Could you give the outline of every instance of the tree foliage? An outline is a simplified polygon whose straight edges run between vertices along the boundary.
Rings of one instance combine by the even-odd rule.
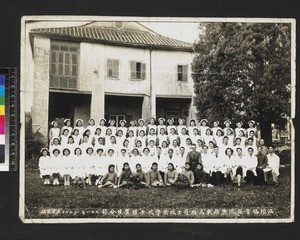
[[[284,23],[206,23],[199,26],[201,32],[198,40],[194,46],[196,54],[192,64],[195,96],[194,100],[198,113],[198,119],[206,118],[211,121],[216,120],[232,119],[234,121],[244,121],[252,119],[260,123],[261,126],[269,126],[272,122],[282,127],[286,123],[285,115],[290,116],[290,94],[291,72],[291,28],[290,24]],[[269,129],[261,129],[262,131],[272,131]]]

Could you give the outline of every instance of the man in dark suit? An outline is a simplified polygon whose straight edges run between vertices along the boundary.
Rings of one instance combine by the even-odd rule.
[[[188,152],[188,153],[186,157],[186,162],[190,164],[190,170],[193,171],[196,169],[198,163],[202,163],[201,157],[201,153],[197,151],[196,150],[196,144],[192,144],[192,151]]]

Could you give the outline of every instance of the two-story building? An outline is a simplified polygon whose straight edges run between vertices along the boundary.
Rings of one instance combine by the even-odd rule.
[[[47,28],[38,28],[30,30],[30,40],[33,62],[33,89],[32,94],[33,102],[32,106],[33,128],[38,129],[46,136],[49,128],[49,122],[55,118],[70,118],[74,121],[80,117],[87,124],[88,119],[93,118],[98,122],[103,116],[107,119],[114,118],[118,121],[122,119],[130,120],[142,118],[147,119],[151,116],[157,117],[174,118],[182,117],[188,120],[196,117],[196,111],[193,105],[193,81],[191,77],[191,65],[194,54],[192,44],[161,35],[136,22],[119,22],[94,22],[79,26]]]

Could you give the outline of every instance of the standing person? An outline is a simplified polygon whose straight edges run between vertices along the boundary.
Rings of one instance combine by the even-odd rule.
[[[131,185],[132,183],[132,172],[128,163],[129,162],[125,162],[123,165],[122,171],[119,177],[118,184],[118,185],[114,187],[116,188],[123,187],[127,187]]]
[[[237,186],[240,187],[241,185],[242,179],[246,174],[246,163],[244,155],[242,148],[238,147],[236,150],[237,155],[236,153],[234,160],[233,173],[234,177],[236,177],[237,181]]]
[[[83,125],[83,120],[81,119],[77,119],[75,122],[75,127],[79,130],[79,134],[81,138],[83,134],[85,130],[85,129]]]
[[[223,141],[223,131],[220,127],[216,132],[216,136],[215,134],[213,138],[214,140],[214,141],[219,148],[222,147]]]
[[[193,171],[194,177],[195,178],[194,185],[197,187],[207,187],[209,182],[209,175],[206,171],[205,172],[201,163],[198,163],[195,170]]]
[[[128,132],[131,131],[133,132],[133,136],[136,137],[138,136],[138,129],[136,125],[136,123],[137,125],[136,120],[131,120],[130,123],[130,127],[128,128]]]
[[[214,142],[214,138],[212,134],[212,130],[209,128],[207,128],[204,137],[203,135],[203,140],[206,145],[208,145],[210,141]]]
[[[180,136],[182,132],[182,128],[186,128],[186,126],[184,124],[185,120],[183,118],[179,118],[178,121],[177,130],[177,134]]]
[[[178,177],[178,173],[174,167],[173,163],[169,163],[168,165],[168,169],[165,174],[164,181],[166,186],[174,186],[176,181],[177,181]]]
[[[171,149],[172,149],[175,156],[178,156],[180,152],[180,148],[178,144],[178,140],[176,139],[175,138],[172,142],[172,145],[168,147]]]
[[[192,151],[188,152],[187,156],[186,157],[186,162],[189,163],[190,167],[190,170],[193,171],[196,169],[197,164],[202,162],[201,157],[201,153],[196,151],[196,144],[192,144]]]
[[[68,138],[70,134],[69,133],[69,129],[65,128],[62,132],[62,135],[60,137],[60,143],[62,147],[66,147],[66,146],[68,142]]]
[[[255,155],[258,153],[256,145],[254,144],[253,137],[252,139],[251,137],[247,139],[247,143],[246,150],[248,153],[248,149],[251,148],[252,148],[254,152],[254,156]]]
[[[217,146],[215,146],[215,150],[213,154],[211,155],[212,159],[211,164],[211,181],[213,185],[218,186],[224,182],[225,164],[223,157],[220,153],[219,151],[219,147]]]
[[[127,132],[128,130],[126,126],[125,126],[127,122],[125,121],[127,120],[121,120],[119,121],[120,127],[117,128],[118,133],[121,129],[122,133],[122,136],[126,137]]]
[[[149,187],[160,187],[164,186],[163,180],[161,175],[159,171],[158,170],[158,165],[155,161],[154,163],[152,163],[151,169],[147,174],[147,178],[148,182],[147,183]]]
[[[175,140],[178,142],[179,138],[177,134],[176,133],[176,129],[177,128],[173,127],[171,129],[170,127],[170,132],[167,137],[167,139],[170,144]]]
[[[54,149],[53,151],[53,155],[51,156],[52,164],[51,169],[53,180],[53,185],[59,185],[59,179],[62,166],[61,162],[60,151],[59,149]]]
[[[147,138],[145,134],[145,131],[141,129],[140,131],[139,129],[139,134],[137,138],[137,140],[141,141],[142,146],[143,148],[147,147]]]
[[[233,146],[234,142],[234,131],[230,128],[228,128],[225,133],[225,136],[229,137],[228,138],[228,144],[231,146]]]
[[[137,172],[133,173],[132,178],[133,186],[136,188],[141,188],[148,187],[147,180],[147,176],[145,172],[143,171],[142,170],[141,164],[137,163],[135,167],[136,167],[136,171]]]
[[[234,154],[234,156],[237,152],[237,149],[240,148],[241,148],[243,153],[245,152],[245,147],[246,146],[242,145],[242,141],[240,137],[236,137],[238,138],[235,138],[235,145],[233,146]]]
[[[97,127],[94,134],[93,135],[92,145],[95,145],[98,141],[99,138],[102,137],[101,129],[98,127]]]
[[[94,152],[97,152],[98,149],[102,149],[103,150],[103,154],[106,155],[107,149],[106,145],[105,147],[105,142],[104,137],[99,137],[97,142],[95,142],[94,148]]]
[[[49,155],[49,152],[47,148],[42,148],[40,152],[42,156],[39,158],[39,162],[38,164],[40,172],[40,176],[44,179],[44,185],[49,185],[51,184],[50,180],[50,176],[51,172],[50,167],[52,163],[52,161]]]
[[[156,119],[154,117],[150,117],[149,120],[149,124],[147,126],[147,133],[149,136],[150,131],[153,129],[155,136],[157,132],[157,126],[155,124]]]
[[[117,185],[118,181],[117,183],[118,178],[117,173],[115,171],[115,166],[112,164],[111,163],[108,167],[108,173],[105,174],[102,178],[98,187],[99,188],[109,187],[112,188]]]
[[[104,153],[103,149],[100,148],[96,150],[96,154],[97,153],[94,159],[95,163],[94,161],[95,170],[97,178],[95,184],[96,185],[98,185],[100,183],[101,179],[104,175],[106,170],[105,171],[106,166]]]
[[[260,139],[259,142],[259,147],[260,145],[262,149],[261,150],[262,154],[266,155],[270,154],[269,153],[268,147],[265,146],[265,142],[264,139]]]
[[[82,183],[84,189],[86,188],[85,181],[85,160],[82,156],[82,152],[80,148],[78,147],[74,150],[74,154],[72,158],[73,169],[72,178],[74,179],[74,183],[78,185],[80,183]]]
[[[157,142],[159,147],[160,145],[162,148],[162,144],[164,141],[168,143],[168,134],[167,136],[166,132],[164,128],[159,128],[159,133],[157,137]]]
[[[234,152],[232,148],[227,148],[225,152],[224,161],[225,172],[224,176],[226,179],[227,183],[232,182],[233,180],[233,170],[235,167],[235,162],[234,158],[233,153]]]
[[[254,154],[254,151],[252,147],[249,147],[247,150],[248,154],[245,156],[246,174],[245,180],[250,184],[253,185],[255,178],[257,175],[256,169],[257,165],[257,158]]]
[[[242,130],[240,130],[238,134],[239,135],[235,137],[235,141],[237,138],[240,138],[241,142],[241,144],[244,148],[246,145],[247,138],[245,136],[245,132]]]
[[[117,129],[115,125],[116,123],[117,122],[113,119],[111,119],[108,121],[109,125],[107,129],[107,130],[110,129],[111,131],[111,133],[114,137],[116,134]]]
[[[196,128],[197,130],[197,134],[198,136],[199,129],[196,125],[196,123],[195,119],[191,119],[189,122],[188,133],[189,136],[195,135],[193,133]]]
[[[279,172],[280,160],[279,156],[275,154],[273,145],[272,147],[271,145],[269,148],[269,154],[267,156],[268,160],[268,164],[271,169],[272,179],[276,186],[278,186],[278,178]]]
[[[175,130],[176,126],[174,124],[174,118],[170,118],[166,121],[168,122],[167,131],[168,136],[171,132],[171,129],[174,128]]]
[[[74,152],[75,148],[79,146],[80,145],[75,145],[74,140],[75,139],[71,136],[69,136],[68,139],[68,141],[65,147],[66,147],[70,150],[71,154],[69,155],[74,155]]]
[[[89,130],[92,138],[93,138],[96,130],[95,120],[94,119],[90,119],[88,122],[89,125],[86,127],[85,131],[88,130]]]
[[[84,155],[86,154],[86,150],[90,147],[92,147],[91,143],[89,141],[89,136],[87,135],[83,135],[83,138],[79,146],[84,154]]]
[[[192,171],[190,169],[190,165],[187,161],[185,164],[185,168],[184,169],[179,175],[176,182],[175,181],[175,186],[177,186],[179,188],[184,188],[191,187],[194,183],[194,175]]]
[[[62,177],[63,175],[64,181],[64,185],[65,187],[70,186],[70,175],[72,171],[72,160],[70,154],[70,150],[68,148],[64,148],[63,152],[63,156],[61,158],[61,167],[62,165],[61,172]]]
[[[188,131],[191,132],[189,136],[190,136],[192,143],[197,144],[197,142],[199,139],[202,140],[202,138],[199,134],[199,132],[198,128],[194,128],[193,130],[191,129]]]
[[[156,148],[154,140],[151,140],[148,142],[148,146],[150,153],[151,156],[155,156],[156,154]]]
[[[185,146],[185,144],[188,137],[189,139],[189,135],[187,133],[187,129],[185,126],[181,128],[181,135],[180,133],[179,138],[180,146]]]
[[[146,172],[150,170],[151,168],[151,164],[156,160],[155,157],[150,155],[150,149],[147,147],[146,146],[143,150],[143,155],[142,153],[141,159],[142,169]]]
[[[214,154],[216,146],[214,146],[213,150],[210,154],[210,152],[208,152],[208,148],[205,144],[202,148],[201,158],[202,162],[203,170],[210,174],[211,174],[211,173],[213,166],[213,159],[212,161],[213,156],[212,155]]]
[[[176,159],[175,166],[175,167],[180,174],[184,169],[186,160],[186,158],[187,154],[184,147],[180,147],[179,149],[179,153]]]
[[[137,136],[140,136],[140,132],[141,130],[144,131],[144,136],[146,134],[147,128],[145,125],[145,120],[143,119],[139,119],[138,122],[139,125],[137,129]]]
[[[248,120],[248,126],[249,126],[246,131],[247,137],[250,137],[250,131],[253,131],[254,134],[257,138],[257,130],[255,126],[255,122],[254,120],[250,120],[249,122]]]
[[[221,133],[223,131],[222,128],[219,127],[219,121],[215,121],[214,120],[212,129],[213,135],[214,136],[218,135],[217,134],[217,131],[220,130],[221,130]]]
[[[229,140],[228,136],[224,136],[223,138],[223,142],[221,146],[219,147],[220,151],[222,154],[222,155],[224,154],[226,149],[229,148],[233,148],[233,144],[232,146],[229,142]]]
[[[242,131],[244,132],[245,130],[243,127],[242,129],[243,123],[240,121],[239,120],[236,124],[237,127],[235,128],[234,132],[235,136],[239,136],[239,132]]]
[[[233,129],[231,127],[231,121],[229,120],[225,120],[224,122],[225,128],[223,130],[224,134],[226,134],[228,129],[230,129],[233,134]]]
[[[64,129],[68,129],[69,130],[69,134],[70,136],[73,130],[72,126],[71,125],[71,120],[69,119],[65,119],[64,121],[64,125],[61,129],[61,135]]]
[[[128,135],[127,140],[129,141],[128,146],[131,151],[135,148],[135,145],[137,138],[135,134],[133,129],[131,129],[128,131]]]
[[[60,134],[60,128],[58,126],[58,121],[55,120],[51,122],[51,126],[52,126],[50,130],[49,131],[49,138],[50,146],[53,142],[53,139],[58,138],[59,140]]]
[[[256,169],[257,175],[257,185],[266,185],[266,175],[264,170],[268,165],[268,160],[266,155],[262,153],[262,147],[260,146],[259,145],[257,149],[258,153],[256,156],[257,158],[257,165]]]
[[[157,146],[158,141],[155,129],[154,128],[150,128],[148,132],[147,139],[147,146],[149,145],[150,141],[153,141],[155,146],[156,144]]]
[[[164,123],[165,123],[165,119],[161,117],[158,119],[157,134],[159,134],[160,133],[162,128],[163,128],[165,133],[167,131],[167,129]]]
[[[88,147],[86,150],[86,156],[84,156],[85,160],[85,172],[86,170],[87,181],[86,181],[88,185],[92,185],[92,176],[97,174],[96,173],[96,172],[94,164],[95,162],[95,156],[93,154],[93,149],[92,147]]]
[[[79,131],[79,129],[78,128],[74,128],[72,136],[74,140],[74,144],[77,146],[79,145],[83,136],[80,136]]]
[[[51,145],[50,144],[49,150],[51,154],[50,155],[52,158],[53,154],[53,150],[58,149],[61,154],[62,150],[62,145],[61,147],[59,138],[54,138]]]
[[[200,134],[203,138],[206,134],[206,130],[210,127],[206,125],[208,125],[208,120],[206,119],[202,119],[200,122]]]
[[[118,150],[121,150],[119,149],[123,148],[123,144],[125,139],[126,139],[124,135],[123,134],[124,131],[123,130],[118,128],[116,136],[116,145]]]
[[[102,118],[99,120],[99,127],[101,130],[101,137],[104,137],[106,133],[107,129],[107,126],[105,126],[106,122],[106,119]]]

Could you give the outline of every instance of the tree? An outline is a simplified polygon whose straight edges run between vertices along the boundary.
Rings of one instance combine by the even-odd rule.
[[[290,115],[290,94],[291,72],[291,45],[290,41],[291,33],[291,26],[287,23],[206,23],[199,26],[201,32],[198,40],[194,45],[196,55],[192,63],[195,98],[194,96],[194,102],[198,112],[197,115],[198,119],[207,118],[209,121],[230,119],[234,121],[246,121],[252,119],[259,123],[262,137],[267,144],[271,144],[272,139],[271,130],[271,122],[283,127],[287,121],[285,117]]]

